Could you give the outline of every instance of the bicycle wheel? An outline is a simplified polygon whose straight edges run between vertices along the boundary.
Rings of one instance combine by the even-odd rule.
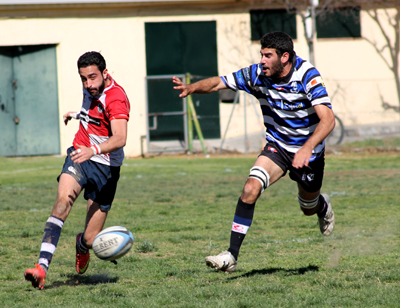
[[[326,144],[329,145],[336,145],[340,144],[343,140],[344,134],[344,126],[340,118],[339,117],[335,115],[335,126],[334,130],[330,133],[326,139]]]

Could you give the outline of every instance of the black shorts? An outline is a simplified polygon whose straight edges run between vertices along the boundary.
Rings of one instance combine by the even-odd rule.
[[[309,166],[298,169],[294,168],[292,165],[294,154],[289,152],[282,148],[275,142],[268,142],[262,151],[260,155],[265,156],[269,158],[282,169],[284,173],[283,176],[289,171],[289,175],[292,180],[300,184],[304,190],[311,193],[320,190],[322,185],[324,169],[324,156],[323,154],[314,161],[309,162]]]
[[[82,163],[74,163],[71,158],[71,153],[74,149],[74,147],[70,147],[67,151],[67,156],[61,173],[57,180],[58,180],[62,173],[66,173],[72,176],[84,190],[84,197],[86,200],[91,199],[100,205],[100,209],[105,212],[110,210],[115,195],[118,179],[119,181],[120,167],[113,167],[105,165],[89,160]]]

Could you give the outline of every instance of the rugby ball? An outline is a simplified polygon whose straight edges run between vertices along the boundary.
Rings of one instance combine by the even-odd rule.
[[[101,231],[96,237],[93,242],[92,247],[94,254],[99,258],[106,261],[112,261],[117,259],[125,255],[131,248],[134,242],[134,238],[131,232],[127,228],[120,226],[112,226],[114,227],[109,227]]]

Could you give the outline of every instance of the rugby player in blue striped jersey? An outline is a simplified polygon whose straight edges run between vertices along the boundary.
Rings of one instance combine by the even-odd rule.
[[[262,192],[289,172],[289,176],[298,185],[298,201],[304,214],[308,216],[317,214],[320,232],[326,236],[332,233],[335,223],[335,219],[330,200],[327,194],[321,194],[324,166],[325,139],[334,128],[335,122],[330,100],[320,74],[314,66],[296,55],[291,37],[283,32],[270,32],[261,38],[260,63],[251,65],[225,76],[208,78],[192,84],[185,84],[178,77],[173,77],[174,89],[181,91],[179,97],[185,97],[193,93],[211,93],[222,89],[243,90],[255,96],[259,101],[266,129],[266,145],[254,163],[237,204],[231,230],[230,248],[215,256],[206,257],[207,266],[226,272],[233,272],[236,268],[240,248],[253,219],[255,204]]]

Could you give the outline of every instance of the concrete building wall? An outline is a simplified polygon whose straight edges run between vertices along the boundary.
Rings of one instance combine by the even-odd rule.
[[[345,125],[358,125],[382,123],[399,121],[399,114],[390,109],[386,109],[382,107],[381,97],[391,105],[399,107],[399,103],[397,95],[394,75],[374,48],[366,39],[318,40],[316,47],[316,64],[324,78],[328,91],[332,98],[334,111],[341,117]],[[385,43],[381,32],[365,11],[361,11],[361,24],[362,36],[376,43],[381,49]],[[383,24],[384,29],[390,34],[390,39],[393,43],[395,36],[394,29],[387,24]],[[389,54],[389,47],[382,54],[390,63]],[[394,14],[394,10],[389,10],[390,14]]]
[[[0,46],[43,44],[57,44],[58,77],[61,143],[61,153],[64,153],[71,144],[78,127],[77,121],[70,123],[66,128],[62,122],[62,114],[68,111],[81,109],[82,85],[77,73],[76,62],[80,55],[89,50],[100,51],[106,59],[110,74],[125,88],[131,103],[131,118],[129,122],[128,141],[125,151],[128,156],[140,156],[140,137],[146,134],[146,95],[145,90],[146,64],[144,23],[149,22],[194,21],[206,21],[215,20],[217,24],[218,64],[219,75],[223,75],[259,61],[259,44],[250,40],[250,20],[249,7],[225,7],[220,11],[204,9],[200,14],[194,9],[189,8],[170,14],[148,9],[145,14],[136,8],[132,13],[122,11],[108,18],[105,13],[89,16],[75,17],[71,16],[63,17],[57,15],[50,17],[4,18],[0,20],[0,28],[8,30],[0,32]],[[323,77],[329,93],[333,96],[333,108],[346,125],[379,123],[399,121],[399,113],[382,108],[380,94],[388,102],[398,107],[398,102],[393,75],[371,44],[362,39],[349,39],[335,40],[318,40],[316,46],[316,65]],[[242,94],[240,103],[233,112],[227,138],[243,135],[246,129],[248,133],[262,131],[262,124],[254,108],[256,104],[259,117],[260,111],[256,101]],[[378,41],[382,40],[379,30],[363,11],[361,21],[362,34]],[[308,53],[300,17],[297,21],[298,38],[295,42],[295,49],[298,55],[306,59]],[[221,137],[228,123],[233,105],[220,103]],[[154,50],[154,56],[162,56],[162,45],[159,50]],[[247,115],[245,123],[244,116],[245,111]]]

